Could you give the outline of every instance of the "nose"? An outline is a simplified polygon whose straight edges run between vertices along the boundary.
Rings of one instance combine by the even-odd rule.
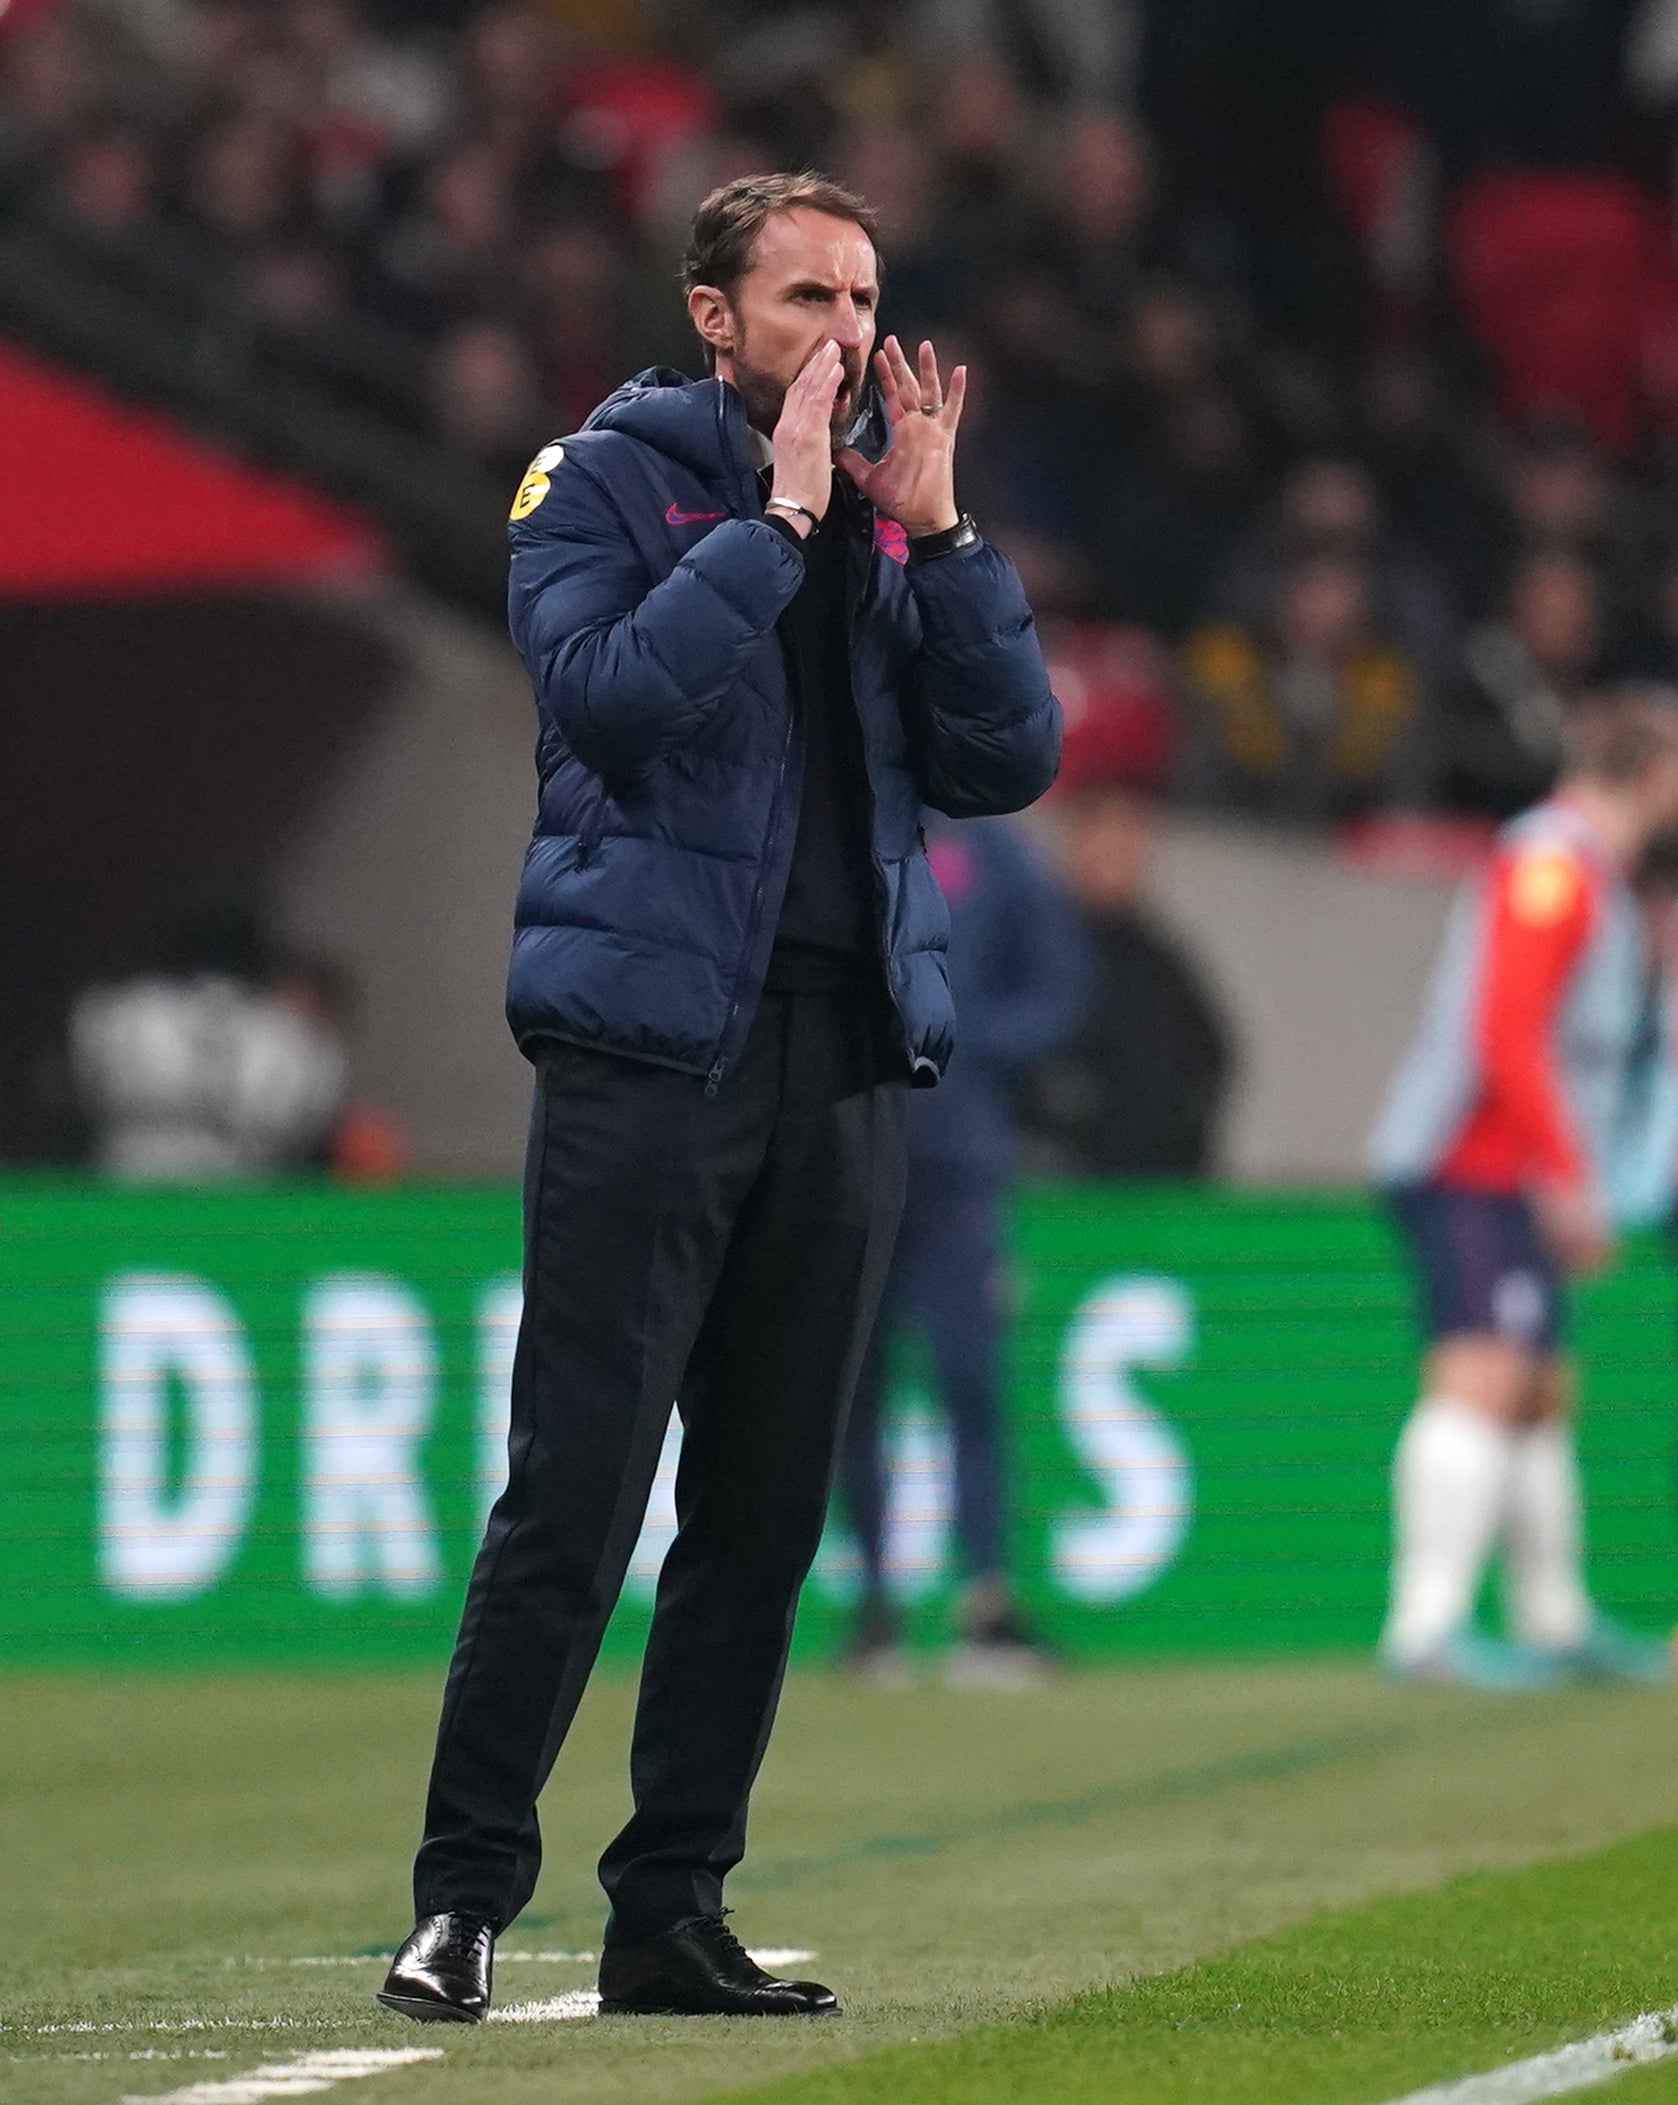
[[[866,329],[863,319],[852,300],[845,298],[838,303],[833,319],[832,338],[842,351],[854,351],[860,348],[865,339]]]

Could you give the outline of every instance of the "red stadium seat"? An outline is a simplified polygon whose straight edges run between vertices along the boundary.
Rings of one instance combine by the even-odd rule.
[[[1532,170],[1489,174],[1467,185],[1450,213],[1447,240],[1452,277],[1464,317],[1490,363],[1504,410],[1516,421],[1559,416],[1571,418],[1617,455],[1630,453],[1654,426],[1670,424],[1678,366],[1678,277],[1660,207],[1635,184],[1615,174]]]

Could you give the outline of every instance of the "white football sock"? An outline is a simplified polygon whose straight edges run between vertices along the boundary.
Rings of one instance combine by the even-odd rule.
[[[1417,1404],[1400,1437],[1393,1464],[1394,1550],[1391,1605],[1381,1649],[1397,1660],[1411,1661],[1426,1655],[1454,1632],[1469,1616],[1482,1572],[1504,1514],[1512,1445],[1509,1432],[1492,1417],[1449,1397],[1429,1397]]]
[[[1518,1430],[1512,1444],[1507,1513],[1506,1562],[1507,1602],[1512,1628],[1521,1639],[1537,1646],[1567,1648],[1583,1642],[1595,1617],[1583,1576],[1582,1504],[1572,1431],[1566,1422],[1552,1421]]]

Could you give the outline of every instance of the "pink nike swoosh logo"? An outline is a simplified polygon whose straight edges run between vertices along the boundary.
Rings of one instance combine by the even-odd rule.
[[[672,503],[667,510],[665,517],[667,523],[674,526],[713,521],[728,516],[724,511],[702,511],[690,512],[680,510],[676,504]]]

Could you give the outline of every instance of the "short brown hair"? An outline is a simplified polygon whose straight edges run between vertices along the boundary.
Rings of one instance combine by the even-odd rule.
[[[727,296],[750,266],[751,250],[769,217],[794,209],[808,209],[856,223],[878,250],[879,236],[875,215],[859,196],[817,171],[741,176],[719,187],[704,199],[696,212],[681,267],[681,285],[686,293],[701,285],[715,286]]]
[[[1567,772],[1617,784],[1637,781],[1656,760],[1668,756],[1678,757],[1678,689],[1660,682],[1629,681],[1611,686],[1581,700],[1572,714],[1565,737]]]

